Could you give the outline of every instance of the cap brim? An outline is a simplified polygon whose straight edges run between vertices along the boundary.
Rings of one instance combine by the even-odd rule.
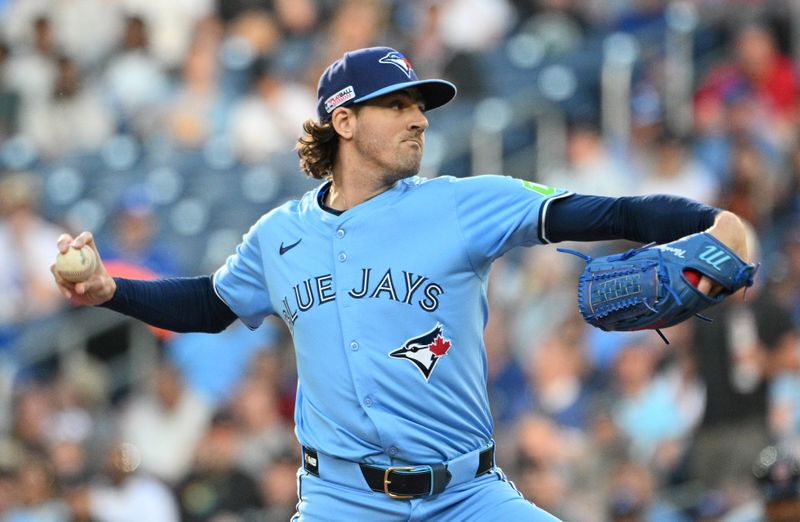
[[[425,103],[425,111],[431,110],[441,106],[449,102],[456,96],[457,90],[454,84],[444,80],[432,79],[430,80],[420,80],[394,84],[378,90],[365,96],[355,99],[350,103],[355,104],[379,97],[394,92],[415,87],[418,89]]]

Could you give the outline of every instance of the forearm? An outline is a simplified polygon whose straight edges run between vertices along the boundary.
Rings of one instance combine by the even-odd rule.
[[[214,293],[212,279],[208,276],[190,278],[178,278],[148,281],[114,278],[116,289],[113,297],[101,306],[140,320],[153,326],[177,332],[208,332],[213,333],[222,331],[235,320],[236,316],[224,302]]]
[[[547,215],[546,238],[549,242],[568,241],[589,241],[623,239],[645,243],[667,243],[684,236],[706,230],[713,225],[720,210],[686,198],[663,195],[615,198],[577,194],[553,203]]]

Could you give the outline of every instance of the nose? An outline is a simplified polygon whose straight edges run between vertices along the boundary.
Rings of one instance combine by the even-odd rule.
[[[424,113],[419,106],[415,106],[412,113],[412,117],[410,118],[408,128],[413,131],[421,133],[425,131],[429,127],[429,123],[427,118]]]

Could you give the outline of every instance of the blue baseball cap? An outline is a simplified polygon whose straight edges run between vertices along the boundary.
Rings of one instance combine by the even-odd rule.
[[[415,87],[419,90],[425,102],[426,111],[446,104],[455,97],[457,90],[452,83],[441,79],[419,80],[409,60],[401,53],[389,47],[371,47],[348,52],[329,66],[320,78],[317,91],[318,97],[317,113],[321,122],[329,121],[334,109],[358,103],[400,90]]]

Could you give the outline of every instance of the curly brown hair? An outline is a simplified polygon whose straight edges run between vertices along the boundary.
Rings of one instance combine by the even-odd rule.
[[[303,128],[304,134],[299,138],[295,148],[300,158],[300,168],[309,176],[316,179],[331,179],[333,172],[333,167],[338,151],[339,137],[331,122],[321,122],[311,119],[304,121]]]

